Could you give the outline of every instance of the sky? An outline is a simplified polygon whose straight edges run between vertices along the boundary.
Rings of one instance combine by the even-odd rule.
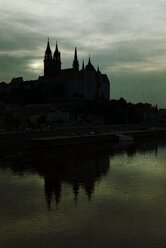
[[[87,0],[14,0],[0,0],[0,8],[1,12],[0,19],[0,81],[10,82],[12,78],[22,76],[25,80],[32,79],[37,79],[39,75],[43,75],[43,59],[48,37],[49,37],[52,50],[54,51],[56,40],[58,41],[59,49],[61,52],[62,64],[62,68],[71,67],[72,63],[75,45],[78,49],[78,55],[81,65],[83,58],[86,64],[90,53],[92,63],[96,67],[99,65],[102,72],[107,74],[110,80],[110,92],[111,98],[119,99],[121,96],[130,102],[148,102],[159,107],[166,107],[166,10],[166,0],[95,0],[91,1]]]

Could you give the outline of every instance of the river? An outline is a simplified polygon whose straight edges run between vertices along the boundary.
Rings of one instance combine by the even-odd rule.
[[[141,248],[162,248],[166,247],[166,142],[155,140],[148,140],[132,144],[99,144],[91,146],[73,146],[69,148],[35,150],[28,153],[18,155],[4,158],[0,160],[0,248],[53,248],[55,247],[60,248],[68,247],[91,248],[111,247],[116,248],[128,247]]]

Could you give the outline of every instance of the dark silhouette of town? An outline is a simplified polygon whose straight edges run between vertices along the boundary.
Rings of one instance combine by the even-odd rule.
[[[5,129],[9,130],[16,129],[23,129],[27,128],[32,129],[41,128],[53,128],[57,126],[70,125],[84,126],[89,125],[122,124],[148,123],[165,122],[166,118],[166,110],[159,110],[157,106],[153,106],[148,103],[137,103],[139,104],[128,103],[122,97],[118,100],[110,99],[110,83],[107,75],[102,73],[99,68],[95,69],[89,56],[88,64],[85,66],[83,60],[81,68],[78,58],[77,48],[75,48],[72,68],[62,69],[61,53],[60,53],[57,42],[53,55],[51,50],[49,40],[48,41],[44,56],[44,75],[39,77],[37,80],[24,81],[22,77],[13,78],[9,84],[4,82],[0,83],[0,129]]]

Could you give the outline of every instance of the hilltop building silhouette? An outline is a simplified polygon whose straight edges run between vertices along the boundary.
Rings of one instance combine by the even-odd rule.
[[[153,106],[147,103],[138,103],[136,104],[128,103],[122,97],[118,100],[114,99],[110,100],[110,83],[108,77],[100,71],[99,67],[96,69],[93,64],[92,65],[90,55],[87,65],[84,65],[84,60],[82,63],[81,69],[77,52],[77,48],[75,48],[73,59],[71,63],[71,67],[66,69],[62,68],[61,52],[59,50],[58,45],[56,42],[55,51],[52,53],[49,40],[48,40],[44,54],[44,67],[43,74],[36,80],[25,80],[21,77],[13,78],[10,83],[0,82],[0,108],[1,112],[0,117],[0,128],[9,130],[30,128],[31,129],[52,127],[53,128],[62,125],[101,125],[106,124],[153,123],[157,123],[158,121],[165,122],[166,119],[164,109],[160,111],[157,106]]]
[[[97,104],[109,102],[110,98],[110,83],[106,74],[101,73],[98,66],[97,70],[92,64],[90,57],[86,66],[82,62],[82,67],[80,70],[80,66],[76,47],[74,53],[73,60],[71,64],[71,68],[62,68],[61,52],[59,50],[57,42],[56,43],[55,50],[52,54],[49,39],[48,40],[44,54],[44,66],[43,75],[41,75],[35,80],[25,80],[21,77],[13,78],[9,84],[5,83],[0,83],[0,102],[4,103],[3,106],[3,113],[0,118],[0,127],[10,126],[10,128],[23,128],[27,127],[32,129],[37,128],[45,128],[49,126],[54,127],[57,125],[66,124],[74,125],[78,124],[83,125],[95,123],[96,125],[103,124],[104,120],[104,115],[102,109],[101,111],[97,108]]]
[[[99,68],[96,70],[94,66],[92,65],[90,57],[87,65],[85,67],[83,61],[81,70],[80,67],[79,62],[77,54],[77,48],[75,48],[73,61],[71,68],[63,69],[61,59],[61,54],[59,50],[57,42],[56,43],[55,50],[53,54],[51,50],[49,39],[48,40],[47,45],[44,56],[44,75],[40,76],[37,80],[30,80],[24,81],[22,77],[13,78],[9,84],[4,83],[0,83],[0,96],[2,101],[13,103],[29,104],[32,103],[44,103],[53,102],[64,99],[69,101],[74,99],[91,100],[101,99],[104,100],[110,100],[110,83],[108,78],[106,74],[102,74]]]
[[[60,90],[65,94],[67,98],[75,97],[79,97],[91,100],[97,99],[101,99],[110,100],[110,83],[108,78],[106,74],[102,74],[98,68],[97,71],[93,65],[92,66],[90,55],[88,63],[84,68],[84,60],[81,69],[80,68],[77,53],[77,48],[75,48],[73,63],[71,68],[62,69],[61,54],[58,48],[58,45],[56,41],[56,47],[53,55],[51,50],[49,40],[48,41],[44,58],[44,76],[39,78],[48,81],[53,81],[57,84],[63,84],[63,90]]]

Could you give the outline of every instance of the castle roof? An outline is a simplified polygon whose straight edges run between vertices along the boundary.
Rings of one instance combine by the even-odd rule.
[[[86,70],[89,71],[96,71],[94,67],[91,62],[90,58],[89,56],[89,60],[87,65],[86,66]]]

